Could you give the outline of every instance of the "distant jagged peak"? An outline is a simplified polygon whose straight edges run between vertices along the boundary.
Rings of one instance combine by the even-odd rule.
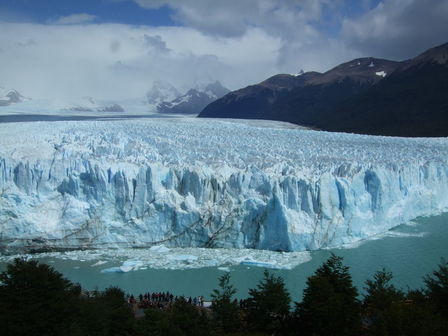
[[[226,88],[218,81],[212,82],[197,84],[195,88],[191,88],[184,94],[179,96],[174,99],[160,102],[157,106],[157,111],[160,113],[171,113],[194,114],[198,113],[208,104],[224,96],[230,91]]]
[[[30,100],[32,99],[24,96],[16,90],[14,89],[7,89],[3,87],[0,87],[0,106],[4,106],[12,104],[19,103],[25,101]]]
[[[218,92],[223,90],[228,91],[228,89],[224,87],[220,81],[215,79],[207,78],[209,79],[197,80],[196,80],[189,84],[188,89],[193,89],[199,92],[213,91],[217,91]],[[185,90],[186,93],[189,90]]]
[[[26,99],[28,99],[22,95],[17,91],[15,90],[11,90],[6,96],[9,98],[12,103],[17,103],[22,101]]]
[[[217,99],[221,97],[230,92],[230,90],[223,86],[219,80],[209,80],[205,81],[197,81],[188,85],[184,86],[184,89],[181,91],[186,92],[177,96],[176,99],[178,99],[184,96],[204,94],[208,96],[212,99]]]
[[[216,80],[216,81],[210,83],[206,85],[204,91],[202,91],[212,98],[219,98],[230,92],[230,90],[223,86],[220,82],[221,81]]]
[[[146,96],[148,104],[152,104],[157,105],[164,101],[170,101],[180,96],[181,94],[178,89],[168,82],[163,80],[158,79],[154,81],[151,89],[147,92]]]

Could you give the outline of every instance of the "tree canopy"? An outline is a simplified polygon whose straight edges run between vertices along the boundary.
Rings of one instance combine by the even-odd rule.
[[[136,303],[131,296],[128,303],[125,292],[115,286],[102,291],[83,292],[79,285],[73,284],[50,266],[31,260],[15,259],[0,276],[0,328],[2,336],[17,335],[54,335],[75,336],[82,335],[105,336],[131,335],[142,336],[220,336],[224,335],[257,336],[275,335],[346,336],[358,335],[373,336],[445,336],[448,329],[447,299],[448,277],[448,264],[444,259],[435,271],[424,278],[425,288],[405,292],[394,286],[392,273],[383,269],[375,273],[371,279],[366,280],[362,300],[353,284],[348,267],[344,265],[341,257],[332,254],[307,280],[302,301],[296,304],[295,312],[290,311],[290,296],[281,277],[266,271],[256,288],[250,289],[248,298],[240,303],[234,299],[237,290],[231,283],[230,272],[219,277],[218,289],[213,290],[211,310],[186,300],[182,297],[160,304],[142,305],[143,299]],[[146,309],[144,314],[134,315],[133,309]]]
[[[297,305],[296,311],[300,327],[304,331],[305,335],[320,335],[324,336],[341,335],[358,335],[361,327],[360,304],[357,298],[358,293],[356,288],[352,285],[352,280],[348,267],[343,265],[343,258],[335,255],[331,254],[330,258],[307,280],[307,286],[304,291],[303,301]]]
[[[277,277],[265,270],[263,279],[261,280],[256,289],[249,289],[249,296],[247,300],[248,318],[249,325],[256,330],[262,330],[270,332],[280,330],[283,323],[289,314],[291,300],[290,295],[285,286],[284,280],[280,277]]]
[[[448,260],[442,259],[440,264],[438,265],[438,269],[433,272],[432,276],[428,275],[424,278],[424,282],[427,288],[426,293],[437,307],[448,317]]]
[[[219,278],[219,289],[214,289],[211,295],[212,299],[212,309],[214,314],[213,316],[218,328],[225,332],[237,331],[240,326],[240,319],[239,308],[233,299],[234,294],[237,292],[233,285],[230,284],[230,273],[227,273]]]

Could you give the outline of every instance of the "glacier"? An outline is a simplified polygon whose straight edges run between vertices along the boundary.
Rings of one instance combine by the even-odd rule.
[[[258,121],[182,118],[59,122],[31,122],[0,124],[0,250],[5,253],[38,249],[65,249],[150,247],[163,245],[167,248],[230,248],[281,251],[302,251],[342,246],[385,232],[391,228],[420,216],[436,214],[448,210],[448,138],[398,138],[323,132],[303,129],[287,123]]]

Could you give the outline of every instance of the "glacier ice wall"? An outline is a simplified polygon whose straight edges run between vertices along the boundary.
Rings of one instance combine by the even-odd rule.
[[[44,247],[76,248],[127,247],[141,247],[162,244],[172,247],[225,247],[296,251],[338,246],[375,235],[416,217],[445,211],[448,206],[448,139],[414,139],[379,137],[320,132],[290,128],[286,124],[193,119],[144,120],[0,124],[0,246],[2,250],[17,250]]]

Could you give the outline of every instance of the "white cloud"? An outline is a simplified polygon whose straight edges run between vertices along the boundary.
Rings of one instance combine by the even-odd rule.
[[[309,22],[319,18],[324,7],[333,7],[341,1],[321,0],[285,0],[281,1],[271,0],[232,0],[220,1],[198,0],[135,0],[142,8],[154,9],[165,5],[171,7],[175,13],[173,18],[184,25],[209,34],[224,36],[241,36],[252,27],[257,27],[272,35],[284,38],[300,32],[301,28],[307,26],[309,31]]]
[[[308,71],[325,71],[342,62],[362,56],[406,58],[445,40],[448,29],[448,2],[440,0],[386,0],[371,10],[367,10],[371,0],[363,0],[367,12],[359,18],[342,20],[345,0],[285,0],[280,2],[272,0],[229,0],[225,1],[189,0],[178,1],[170,0],[133,0],[148,9],[168,5],[174,10],[174,18],[184,26],[170,27],[156,27],[87,23],[96,18],[88,14],[79,14],[57,19],[61,25],[50,24],[0,23],[0,65],[0,86],[15,88],[32,97],[91,96],[98,98],[126,98],[143,96],[156,79],[166,80],[178,87],[190,87],[196,83],[217,79],[232,90],[261,81],[277,73],[294,73],[301,69]],[[328,36],[315,24],[331,12],[342,25],[342,33]]]
[[[209,36],[193,29],[180,27],[139,27],[111,24],[62,25],[18,24],[0,23],[0,44],[3,50],[0,54],[0,86],[15,88],[32,97],[76,97],[88,95],[100,98],[126,98],[143,96],[155,80],[162,79],[172,82],[176,86],[187,87],[199,82],[218,79],[230,88],[234,89],[259,81],[277,72],[277,53],[281,46],[281,41],[255,28],[249,30],[243,36],[226,38]],[[24,48],[25,41],[33,41]]]
[[[219,80],[230,89],[235,89],[261,81],[279,72],[294,73],[299,69],[323,71],[353,56],[353,52],[345,49],[344,45],[327,38],[311,24],[320,18],[324,9],[334,7],[340,1],[320,0],[285,0],[280,2],[273,0],[229,0],[225,1],[189,0],[180,1],[168,0],[134,0],[146,8],[157,8],[166,4],[173,9],[175,19],[184,25],[180,27],[152,27],[111,24],[88,24],[96,17],[89,14],[76,14],[60,18],[47,25],[0,23],[0,44],[4,50],[0,55],[0,62],[6,66],[0,67],[0,85],[16,88],[31,96],[85,96],[125,98],[143,96],[155,80],[161,79],[166,80],[179,87],[190,87],[196,83],[211,80]],[[27,40],[36,42],[19,49]]]
[[[96,20],[97,16],[85,13],[76,13],[78,14],[73,14],[66,16],[61,16],[58,18],[54,20],[49,20],[50,25],[51,24],[60,25],[64,25],[83,24],[90,23]]]
[[[319,30],[318,23],[322,18],[324,13],[333,17],[341,16],[341,10],[344,5],[345,0],[243,0],[210,1],[206,0],[185,0],[181,1],[171,0],[133,0],[143,7],[150,9],[158,8],[164,5],[168,6],[174,10],[173,18],[185,26],[190,27],[208,36],[213,36],[224,39],[230,38],[245,37],[256,28],[266,36],[270,36],[278,41],[278,47],[275,51],[275,65],[272,69],[271,74],[275,71],[284,72],[296,72],[300,69],[320,71],[325,71],[341,62],[362,55],[355,50],[347,48],[345,42],[327,36]],[[242,44],[241,49],[248,48]]]
[[[179,87],[190,87],[196,83],[219,79],[229,89],[235,89],[261,81],[277,73],[296,73],[298,69],[324,71],[356,54],[335,41],[324,36],[313,26],[312,21],[318,20],[322,14],[323,9],[338,3],[330,0],[285,0],[281,2],[270,0],[234,0],[222,1],[190,0],[179,1],[169,0],[154,1],[136,0],[142,6],[153,9],[167,4],[174,9],[176,19],[184,25],[180,27],[154,27],[111,24],[84,24],[89,20],[96,19],[88,14],[79,14],[57,19],[61,25],[17,24],[0,23],[0,44],[6,52],[0,53],[0,63],[8,65],[0,68],[1,85],[16,88],[31,96],[85,96],[125,98],[143,96],[154,80],[163,79]],[[18,50],[17,44],[29,40],[36,41],[24,50]]]
[[[198,0],[133,0],[144,8],[158,8],[164,5],[174,10],[173,18],[184,25],[212,35],[221,36],[242,36],[252,27],[257,27],[269,35],[282,39],[283,45],[280,51],[280,66],[290,70],[291,54],[297,53],[298,65],[304,67],[315,64],[309,55],[310,51],[320,53],[325,52],[327,56],[321,54],[316,57],[326,65],[336,65],[329,59],[332,54],[336,55],[335,61],[340,61],[339,56],[372,56],[396,59],[405,59],[416,55],[428,48],[446,42],[448,29],[448,0],[384,0],[380,2],[369,0],[360,0],[356,2],[351,0],[232,0],[220,1]],[[323,49],[324,44],[328,44],[328,50]],[[355,14],[360,10],[365,14]]]

